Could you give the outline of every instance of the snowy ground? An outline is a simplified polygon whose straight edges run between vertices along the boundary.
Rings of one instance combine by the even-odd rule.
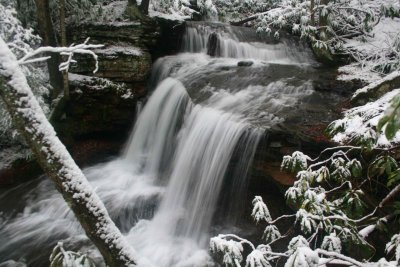
[[[376,127],[380,118],[382,118],[385,111],[390,105],[391,99],[399,93],[400,89],[395,89],[374,102],[345,111],[343,119],[334,122],[341,125],[346,129],[344,131],[335,135],[332,139],[339,143],[349,143],[353,142],[361,137],[366,137],[369,135],[377,137],[376,147],[388,147],[400,142],[399,132],[392,141],[388,141],[383,132],[376,132]],[[346,43],[345,47],[366,55],[382,55],[382,57],[379,61],[383,62],[388,59],[383,55],[387,55],[388,51],[396,52],[393,48],[395,40],[400,38],[400,18],[389,18],[383,17],[368,36],[353,38]],[[354,92],[353,98],[372,90],[383,81],[390,80],[400,75],[400,71],[395,71],[389,75],[385,76],[373,70],[373,64],[370,62],[363,62],[363,64],[355,63],[343,66],[339,68],[339,80],[360,80],[369,85]]]
[[[380,54],[390,50],[393,44],[393,40],[400,37],[400,18],[385,18],[384,16],[367,37],[358,37],[347,41],[346,48],[354,49],[361,53],[368,55],[376,54]],[[338,69],[340,73],[339,80],[348,80],[359,79],[368,83],[374,82],[382,78],[382,75],[370,69],[372,68],[370,63],[364,62],[364,67],[357,63],[344,66]]]

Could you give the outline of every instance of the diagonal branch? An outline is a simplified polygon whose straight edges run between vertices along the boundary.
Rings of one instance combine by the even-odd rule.
[[[112,267],[135,266],[137,257],[133,249],[126,241],[112,220],[103,204],[81,171],[57,136],[53,128],[46,118],[30,88],[14,54],[10,51],[6,43],[0,37],[0,96],[4,101],[16,127],[32,150],[39,163],[50,179],[54,182],[56,187],[70,207],[81,224],[87,235],[99,250],[108,266]]]

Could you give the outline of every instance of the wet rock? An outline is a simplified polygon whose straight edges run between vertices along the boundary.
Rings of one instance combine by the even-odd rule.
[[[154,19],[156,19],[158,24],[160,28],[160,35],[154,48],[150,49],[150,51],[153,57],[153,60],[167,55],[176,54],[181,52],[182,46],[182,41],[184,34],[186,26],[185,27],[185,22],[176,20],[168,20],[162,17],[158,17]]]
[[[255,62],[249,60],[247,61],[240,61],[236,64],[240,67],[248,67],[253,65],[254,63]]]
[[[212,57],[219,56],[220,46],[220,41],[217,33],[213,32],[214,33],[211,33],[208,39],[207,46],[207,54]]]
[[[318,155],[324,148],[335,145],[328,138],[323,135],[323,130],[325,129],[326,125],[317,121],[308,124],[308,126],[302,126],[300,121],[298,125],[291,123],[284,127],[281,125],[281,129],[273,128],[266,131],[264,139],[262,139],[255,154],[254,163],[252,167],[252,174],[251,179],[259,180],[260,179],[269,184],[273,184],[283,194],[289,186],[292,186],[295,180],[295,174],[283,171],[280,168],[283,156],[290,155],[296,151],[301,151],[308,155],[313,156]]]

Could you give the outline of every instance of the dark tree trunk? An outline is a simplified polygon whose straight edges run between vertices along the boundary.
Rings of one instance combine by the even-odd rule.
[[[51,19],[49,4],[49,0],[35,0],[37,12],[37,17],[38,27],[39,33],[43,40],[43,44],[46,46],[50,46],[57,47],[57,42],[55,33]],[[49,72],[50,82],[54,89],[52,96],[54,100],[57,96],[63,89],[63,78],[61,73],[59,72],[58,67],[60,63],[60,58],[59,54],[52,54],[50,59],[47,61],[48,67]]]
[[[61,46],[65,47],[67,46],[66,31],[65,16],[66,18],[65,11],[66,7],[65,6],[65,0],[60,0],[60,24],[61,42]],[[69,92],[69,88],[68,71],[63,71],[62,73],[63,77],[63,81],[64,97],[66,101],[68,101],[70,97]],[[64,60],[66,60],[65,55],[63,59]]]
[[[140,7],[140,8],[143,13],[144,14],[148,14],[149,4],[150,0],[142,0]]]
[[[326,30],[326,28],[328,24],[328,15],[326,14],[323,15],[322,13],[322,9],[320,9],[319,14],[319,18],[320,36],[320,40],[325,41],[329,39],[328,34],[328,33]],[[330,0],[321,0],[321,5],[326,5],[328,4]]]

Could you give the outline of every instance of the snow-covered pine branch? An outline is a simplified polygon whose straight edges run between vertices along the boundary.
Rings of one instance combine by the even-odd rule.
[[[253,207],[252,216],[257,223],[264,220],[269,223],[272,219],[269,211],[261,196],[256,196],[253,201]]]
[[[54,248],[50,256],[50,267],[56,267],[61,266],[70,267],[95,267],[95,265],[93,261],[85,254],[65,250],[62,242],[58,242],[58,243]]]

